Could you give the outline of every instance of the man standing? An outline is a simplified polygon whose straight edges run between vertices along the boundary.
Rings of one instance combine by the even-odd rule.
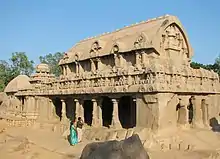
[[[78,117],[78,120],[76,125],[77,129],[78,141],[79,142],[83,141],[82,140],[82,133],[83,125],[84,125],[83,121],[81,117]]]

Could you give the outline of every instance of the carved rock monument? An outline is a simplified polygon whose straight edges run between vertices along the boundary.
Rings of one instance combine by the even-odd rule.
[[[55,78],[50,72],[48,65],[44,64],[37,65],[36,72],[32,77],[20,75],[11,81],[6,88],[7,100],[1,103],[5,105],[5,112],[0,115],[14,125],[27,126],[36,123],[59,123],[64,126],[68,126],[68,120],[74,120],[81,115],[86,124],[92,128],[107,127],[111,129],[148,128],[155,132],[165,128],[191,125],[191,127],[203,127],[207,126],[208,120],[217,115],[220,109],[220,88],[218,75],[212,71],[191,68],[190,64],[193,53],[188,37],[181,23],[176,16],[165,15],[161,17],[156,18],[126,27],[110,33],[105,33],[99,36],[89,38],[79,42],[65,53],[64,57],[59,63],[62,70],[62,74],[59,78]]]

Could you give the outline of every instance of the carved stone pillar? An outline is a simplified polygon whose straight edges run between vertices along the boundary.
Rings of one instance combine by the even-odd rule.
[[[67,66],[66,64],[66,72],[67,70],[66,74],[69,75],[70,75],[71,71],[68,64]]]
[[[75,112],[76,111],[75,113],[76,121],[78,117],[82,117],[80,118],[84,119],[84,114],[83,101],[77,99],[73,100],[75,101],[76,108]]]
[[[49,100],[48,104],[49,102],[48,109],[48,119],[52,119],[53,117],[54,108],[53,103],[51,99],[49,99]]]
[[[20,100],[20,110],[21,114],[23,110],[23,98],[22,100],[23,96]]]
[[[92,99],[93,105],[92,119],[92,126],[97,127],[98,125],[97,126],[98,116],[98,107],[97,100],[96,99]]]
[[[66,73],[65,66],[62,66],[63,74],[65,77]]]
[[[66,110],[66,105],[65,100],[62,99],[61,101],[62,103],[61,118],[62,123],[63,122],[66,122],[67,121]]]
[[[203,127],[202,116],[201,104],[201,100],[199,98],[195,97],[192,98],[193,110],[193,126],[196,127]]]
[[[207,127],[208,125],[208,104],[207,104],[205,99],[203,99],[201,103],[201,104],[202,118],[204,126]]]
[[[116,68],[122,67],[123,66],[122,59],[123,58],[122,55],[118,54],[114,54],[114,59]]]
[[[90,59],[91,69],[91,71],[95,71],[95,65],[93,59]]]
[[[123,61],[122,57],[123,59],[122,55],[118,54],[120,55],[118,55],[119,67],[123,67]]]
[[[102,113],[101,106],[102,100],[100,100],[92,99],[93,105],[93,115],[92,122],[92,126],[97,127],[101,127],[102,125]]]
[[[79,75],[79,66],[78,62],[75,63],[76,67],[76,75]]]
[[[133,97],[132,102],[131,112],[136,112],[134,113],[132,113],[132,117],[130,119],[132,120],[130,122],[135,125],[132,126],[136,126],[136,120],[137,122],[136,118],[137,114],[136,113],[137,113],[136,108],[137,110],[136,106],[137,108],[137,102],[136,104],[137,100],[138,99],[134,98]]]
[[[102,69],[102,64],[100,58],[98,58],[97,61],[97,69],[98,71]]]
[[[141,58],[142,64],[146,63],[146,57],[145,54],[146,56],[145,52],[141,52]],[[147,64],[148,64],[148,63],[147,62]]]
[[[178,111],[178,115],[177,122],[179,126],[185,126],[187,124],[188,120],[188,114],[186,106],[186,102],[185,104],[182,99],[179,99],[179,103],[176,109]]]
[[[118,100],[116,99],[112,99],[113,105],[113,109],[112,122],[112,126],[115,128],[122,128],[121,124],[119,120],[118,104]]]

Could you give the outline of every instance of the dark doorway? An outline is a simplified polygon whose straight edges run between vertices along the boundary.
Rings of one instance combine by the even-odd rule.
[[[85,100],[84,103],[83,108],[84,106],[84,120],[87,125],[91,126],[92,125],[92,121],[93,115],[92,117],[93,113],[93,102],[90,100]]]
[[[108,127],[112,124],[112,118],[113,108],[113,104],[110,98],[108,97],[103,97],[102,106],[102,116],[103,126]]]
[[[127,128],[126,129],[135,127],[136,125],[136,102],[133,102],[133,100],[131,96],[124,96],[120,98],[119,103],[119,119],[123,128]]]
[[[62,115],[62,103],[60,99],[58,98],[54,98],[56,99],[52,100],[53,102],[54,107],[55,105],[55,110],[56,114],[60,119],[61,121]]]
[[[75,103],[73,98],[68,98],[66,101],[66,114],[67,118],[71,120],[71,121],[75,120]]]

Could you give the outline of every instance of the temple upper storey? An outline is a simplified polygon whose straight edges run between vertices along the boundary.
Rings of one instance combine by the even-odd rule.
[[[64,55],[63,59],[60,60],[59,64],[61,67],[63,72],[63,76],[73,75],[77,75],[81,74],[85,72],[109,72],[122,68],[126,70],[139,69],[143,68],[148,67],[153,63],[159,63],[158,60],[162,63],[166,63],[167,62],[171,64],[175,67],[190,66],[191,59],[193,55],[193,52],[191,47],[186,33],[182,25],[176,16],[165,15],[161,17],[146,21],[123,28],[115,31],[111,33],[106,33],[99,36],[86,39],[81,41],[74,46]]]
[[[160,17],[122,28],[111,33],[106,33],[99,36],[93,37],[80,41],[68,51],[64,55],[59,64],[62,70],[62,74],[58,79],[49,73],[49,68],[46,64],[41,64],[37,67],[36,72],[31,78],[30,83],[34,85],[33,93],[37,94],[41,93],[50,94],[62,94],[64,90],[76,94],[84,94],[86,91],[90,93],[133,92],[184,92],[220,92],[218,73],[203,69],[194,69],[190,67],[193,52],[187,35],[182,25],[176,16],[167,15]],[[20,95],[24,94],[21,91]]]

